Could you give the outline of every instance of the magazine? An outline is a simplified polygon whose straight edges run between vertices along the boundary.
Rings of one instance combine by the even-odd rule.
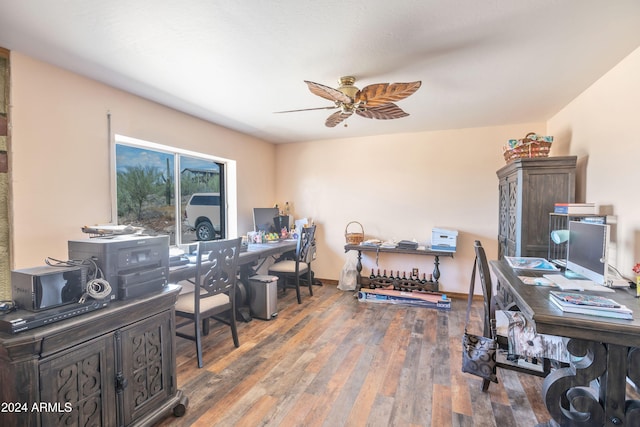
[[[531,270],[538,271],[559,271],[555,265],[543,258],[533,257],[511,257],[505,256],[504,258],[513,269]]]
[[[623,319],[629,320],[633,319],[633,311],[623,305],[617,308],[582,305],[575,304],[564,301],[550,294],[550,301],[561,310],[568,313],[581,314],[604,317]]]
[[[561,300],[571,304],[585,306],[603,308],[601,307],[616,308],[622,307],[616,301],[602,296],[585,294],[574,293],[554,291],[550,291],[550,294]]]

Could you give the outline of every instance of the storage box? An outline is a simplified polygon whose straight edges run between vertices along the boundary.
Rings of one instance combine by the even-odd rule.
[[[432,250],[445,251],[456,251],[458,231],[454,230],[450,230],[441,228],[433,228],[432,231],[431,246]]]

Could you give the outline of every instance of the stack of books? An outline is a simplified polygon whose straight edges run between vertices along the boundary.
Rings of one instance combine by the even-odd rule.
[[[550,301],[564,312],[591,315],[605,317],[624,319],[633,319],[633,312],[625,306],[620,304],[613,300],[602,296],[577,293],[562,292],[556,291],[550,291]]]
[[[558,214],[577,215],[596,215],[596,207],[594,203],[555,203],[554,209],[554,213]]]
[[[407,249],[414,250],[418,248],[418,243],[414,241],[406,240],[402,240],[397,244],[397,248],[402,249]]]
[[[451,310],[451,299],[444,294],[425,292],[410,292],[386,289],[379,288],[373,289],[361,288],[358,294],[358,300],[362,302],[385,303],[406,305],[433,308],[444,310]]]

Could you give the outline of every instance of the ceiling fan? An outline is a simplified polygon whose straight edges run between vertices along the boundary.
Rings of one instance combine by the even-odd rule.
[[[282,111],[277,113],[283,113],[327,109],[340,109],[328,117],[324,124],[328,127],[334,127],[349,117],[354,113],[365,118],[385,120],[405,117],[410,115],[393,103],[414,94],[421,87],[421,81],[406,83],[383,83],[368,85],[361,90],[354,86],[356,78],[352,76],[344,76],[339,79],[340,86],[336,89],[317,83],[304,80],[311,92],[316,95],[334,102],[334,106]]]

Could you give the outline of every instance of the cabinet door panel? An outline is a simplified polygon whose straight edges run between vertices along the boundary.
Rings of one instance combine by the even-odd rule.
[[[43,426],[110,426],[115,425],[114,349],[113,334],[88,342],[79,349],[62,353],[42,361],[40,371],[41,404],[46,406],[40,411]]]
[[[566,171],[552,171],[544,174],[538,173],[531,173],[527,174],[526,186],[522,191],[527,195],[524,199],[527,205],[523,206],[522,251],[528,256],[546,257],[548,252],[549,236],[549,213],[554,211],[555,202],[566,202],[570,191]]]
[[[128,424],[156,407],[174,393],[174,379],[172,375],[172,368],[174,355],[172,345],[172,321],[171,311],[166,311],[122,330],[121,339],[122,358],[121,363],[123,376],[127,382],[122,392],[122,407],[125,424]]]
[[[507,255],[510,256],[519,255],[519,247],[521,228],[521,211],[520,206],[521,200],[519,200],[520,195],[519,186],[516,175],[512,175],[507,180],[508,191],[507,196],[507,206],[508,212],[506,228],[507,226]]]

